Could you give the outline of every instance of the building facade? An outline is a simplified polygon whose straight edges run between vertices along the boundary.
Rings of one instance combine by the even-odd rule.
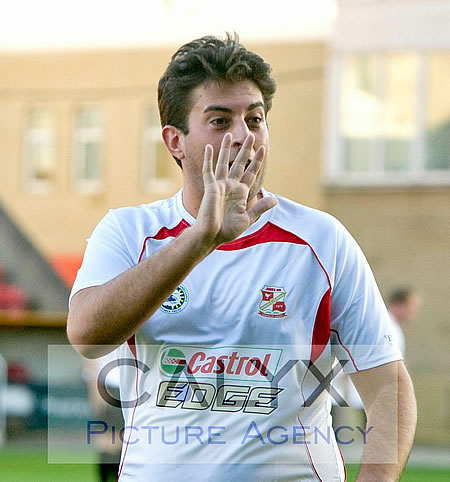
[[[386,296],[395,286],[412,286],[423,298],[423,306],[417,319],[405,328],[406,340],[406,362],[414,380],[418,401],[419,415],[417,437],[419,441],[450,443],[450,409],[447,401],[450,390],[448,371],[450,356],[447,346],[450,342],[450,303],[448,298],[450,265],[450,97],[447,92],[450,80],[450,2],[446,0],[341,0],[335,36],[329,58],[325,117],[322,182],[326,208],[346,225],[361,245],[373,269],[382,292]]]

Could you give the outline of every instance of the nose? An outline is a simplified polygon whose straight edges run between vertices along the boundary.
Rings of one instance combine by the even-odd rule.
[[[233,127],[230,131],[232,135],[232,147],[239,149],[242,145],[244,141],[251,132],[247,124],[244,119],[242,119],[233,123]]]

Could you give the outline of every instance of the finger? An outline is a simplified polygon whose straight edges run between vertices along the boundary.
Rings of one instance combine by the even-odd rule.
[[[231,133],[226,133],[223,138],[222,141],[218,156],[218,159],[216,167],[215,174],[216,179],[225,178],[228,176],[228,167],[230,155],[231,143],[232,137]]]
[[[243,173],[246,165],[251,156],[251,154],[255,140],[255,136],[253,134],[249,134],[244,141],[239,152],[236,157],[229,172],[229,178],[241,179]]]
[[[247,212],[251,223],[253,223],[265,212],[275,207],[278,203],[277,199],[273,197],[265,197],[258,200]]]
[[[213,147],[208,143],[205,147],[204,155],[204,159],[202,171],[204,183],[205,185],[215,181],[213,170]]]
[[[255,155],[249,166],[247,168],[241,180],[241,182],[246,184],[250,189],[256,179],[257,175],[263,164],[265,156],[265,146],[260,146],[255,154]]]

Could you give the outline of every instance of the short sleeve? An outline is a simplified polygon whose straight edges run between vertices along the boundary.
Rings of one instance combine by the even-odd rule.
[[[350,373],[375,367],[392,361],[401,360],[402,355],[393,339],[392,323],[370,267],[364,255],[354,239],[343,226],[339,224],[337,236],[336,266],[331,301],[331,339],[337,357],[348,361],[344,368],[346,372]]]
[[[82,264],[77,274],[69,299],[69,304],[74,294],[83,289],[94,286],[102,285],[125,271],[136,264],[128,249],[122,232],[113,210],[111,210],[99,223],[94,230],[91,236],[87,241],[87,246],[84,255]]]

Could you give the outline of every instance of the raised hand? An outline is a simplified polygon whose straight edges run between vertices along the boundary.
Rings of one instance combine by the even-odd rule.
[[[232,135],[228,132],[223,138],[218,156],[217,163],[214,174],[213,163],[214,154],[212,145],[206,145],[205,149],[203,169],[204,194],[199,210],[195,227],[201,231],[206,240],[210,241],[215,247],[235,239],[257,220],[259,216],[276,205],[277,201],[272,197],[257,199],[256,194],[253,199],[248,199],[250,190],[257,180],[257,176],[263,164],[265,153],[264,146],[259,147],[249,165],[246,167],[251,155],[255,139],[252,133],[248,135],[232,164],[231,168],[229,168]]]

